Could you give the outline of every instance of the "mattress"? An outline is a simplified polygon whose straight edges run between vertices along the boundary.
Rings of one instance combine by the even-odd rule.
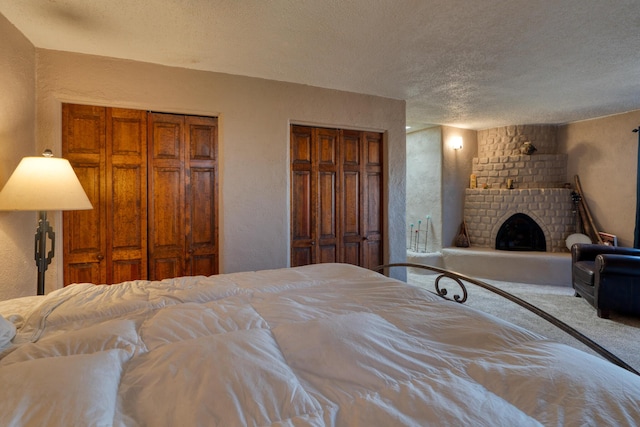
[[[359,267],[342,264],[322,264],[303,267],[164,280],[127,282],[116,285],[75,284],[41,297],[0,303],[0,316],[16,324],[16,334],[0,356],[0,425],[101,426],[387,426],[463,425],[486,426],[635,425],[640,417],[640,378],[606,361],[465,306],[442,299],[425,290]]]

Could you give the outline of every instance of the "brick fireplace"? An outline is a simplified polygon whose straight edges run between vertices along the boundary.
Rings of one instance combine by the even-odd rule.
[[[501,127],[478,132],[478,157],[473,159],[472,172],[476,177],[477,188],[466,188],[464,215],[471,246],[496,249],[496,238],[502,225],[515,214],[524,214],[536,223],[543,232],[547,252],[567,252],[565,239],[575,231],[575,220],[571,195],[571,188],[566,188],[567,176],[567,155],[558,153],[556,135],[557,127],[549,125],[524,125]],[[526,141],[538,149],[531,154],[524,154]]]

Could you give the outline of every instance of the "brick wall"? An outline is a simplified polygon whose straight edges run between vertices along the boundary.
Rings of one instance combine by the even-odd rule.
[[[473,159],[472,172],[477,178],[478,187],[482,188],[486,183],[490,188],[507,188],[507,180],[512,179],[514,188],[562,188],[566,180],[567,170],[567,155],[557,153],[556,133],[557,127],[549,125],[525,125],[521,126],[510,126],[485,130],[478,132],[478,157]],[[520,153],[520,149],[525,142],[530,142],[537,150],[534,154],[528,155]]]

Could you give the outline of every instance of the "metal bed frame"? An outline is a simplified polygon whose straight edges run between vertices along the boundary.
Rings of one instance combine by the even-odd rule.
[[[517,297],[510,293],[484,282],[458,273],[427,265],[411,263],[392,263],[379,266],[373,270],[380,272],[393,267],[402,267],[424,269],[439,273],[435,281],[435,292],[430,291],[445,299],[460,303],[465,303],[468,297],[468,293],[463,281],[478,286],[498,295],[528,310],[551,323],[588,347],[607,360],[635,374],[640,376],[639,372],[609,351],[577,330],[552,315],[522,299]],[[448,296],[449,292],[446,287],[439,285],[442,278],[447,278],[453,280],[460,288],[462,295],[454,294],[452,298]]]

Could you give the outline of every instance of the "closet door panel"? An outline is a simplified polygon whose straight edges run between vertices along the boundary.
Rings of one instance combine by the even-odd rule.
[[[313,233],[312,229],[311,186],[311,173],[307,171],[294,171],[292,175],[292,188],[298,199],[297,203],[292,207],[293,211],[292,218],[292,235],[294,242],[300,240],[308,240],[312,239]]]
[[[293,166],[303,167],[307,170],[311,170],[312,164],[312,155],[313,151],[312,134],[313,130],[309,127],[299,126],[292,126],[290,142],[291,148],[291,161]]]
[[[317,211],[313,228],[313,232],[316,237],[319,249],[318,258],[314,263],[326,263],[339,262],[339,224],[338,217],[339,213],[337,196],[338,192],[338,168],[339,130],[319,128],[315,130],[315,139],[317,147],[316,153],[317,172],[314,177],[317,187],[316,197],[313,210]]]
[[[184,255],[185,251],[185,236],[184,221],[185,209],[184,142],[184,117],[168,114],[150,113],[148,123],[149,144],[148,149],[148,227],[149,279],[156,280],[185,275]]]
[[[217,118],[199,117],[189,117],[185,118],[188,131],[188,139],[190,160],[195,162],[196,160],[212,162],[217,161]]]
[[[144,232],[139,225],[142,212],[139,194],[144,191],[146,184],[146,179],[141,172],[140,167],[134,166],[115,166],[112,172],[112,214],[113,232],[111,238],[112,245],[115,250],[137,250],[139,257],[142,246],[142,242],[146,237]]]
[[[92,205],[93,210],[71,211],[63,211],[63,281],[65,285],[78,282],[105,283],[107,267],[104,260],[107,234],[106,213],[106,182],[104,149],[106,137],[106,109],[101,107],[67,104],[62,104],[62,156],[70,162]]]
[[[317,155],[312,154],[317,150],[317,145],[313,141],[313,129],[305,126],[292,126],[290,138],[291,174],[291,249],[290,260],[291,266],[300,266],[315,263],[316,255],[316,231],[315,226],[317,214],[315,206],[317,202],[317,184],[315,178],[317,174],[317,168],[312,161]]]
[[[161,256],[155,256],[150,262],[149,276],[155,278],[151,280],[161,280],[165,278],[179,277],[184,275],[182,274],[183,268],[179,259],[175,257],[162,258]]]
[[[131,260],[123,259],[113,261],[111,269],[112,278],[110,283],[119,283],[132,280],[139,280],[136,278],[147,278],[147,273],[146,262],[143,264],[140,259],[134,257]]]
[[[212,275],[218,273],[218,164],[217,145],[218,125],[217,118],[152,113],[149,117],[149,179],[148,236],[150,271],[154,279],[188,275]]]
[[[342,133],[341,145],[343,154],[342,156],[343,166],[354,168],[358,168],[360,164],[361,152],[361,145],[360,132],[344,130]]]
[[[103,284],[99,279],[101,274],[99,269],[100,265],[97,263],[90,263],[86,262],[74,263],[72,262],[68,263],[65,261],[64,279],[65,285],[76,283],[88,283]]]
[[[92,205],[98,209],[71,211],[64,211],[63,216],[65,223],[65,235],[66,233],[65,243],[67,250],[66,256],[82,258],[86,256],[90,257],[85,261],[97,261],[97,256],[102,253],[103,240],[100,237],[100,228],[103,222],[101,216],[100,207],[103,200],[100,184],[100,180],[101,172],[99,166],[94,164],[86,164],[74,162],[72,164],[75,172],[82,185],[84,190]]]
[[[334,239],[337,237],[336,224],[336,218],[335,214],[336,210],[336,196],[335,192],[336,184],[336,177],[334,172],[321,172],[319,178],[320,198],[319,196],[320,212],[324,213],[319,217],[319,226],[320,232],[319,234],[322,239]]]
[[[317,158],[320,166],[334,170],[337,166],[338,144],[338,131],[331,129],[321,129],[316,129],[316,138],[318,142],[319,149]]]
[[[146,112],[137,110],[128,110],[109,107],[107,111],[107,140],[111,142],[106,146],[107,164],[107,195],[111,202],[107,209],[108,215],[107,219],[108,227],[111,232],[107,234],[107,255],[110,267],[107,271],[107,283],[119,283],[125,280],[147,279],[147,172],[146,167],[147,127]]]
[[[312,244],[313,240],[311,198],[311,171],[292,171],[292,193],[296,195],[297,201],[292,205],[291,232],[291,242],[292,246],[291,261],[292,266],[298,266],[310,264],[312,263],[314,248]]]
[[[160,166],[154,166],[151,176],[153,183],[153,191],[150,202],[149,211],[149,229],[148,233],[149,245],[149,261],[152,265],[151,271],[157,273],[150,277],[153,280],[160,280],[166,278],[184,275],[183,257],[184,253],[184,214],[183,191],[184,185],[182,169],[180,167]]]
[[[147,271],[146,198],[142,200],[139,196],[143,193],[146,197],[146,176],[139,166],[132,165],[130,166],[114,166],[111,172],[113,178],[111,186],[112,193],[110,216],[112,231],[109,236],[110,244],[111,271],[112,277],[108,278],[108,283],[118,283],[124,280],[147,279],[146,269]]]
[[[361,265],[361,246],[362,242],[361,229],[360,189],[360,176],[359,172],[353,171],[345,171],[343,175],[343,214],[341,219],[343,224],[342,231],[343,253],[343,262],[356,265]]]
[[[341,166],[342,174],[341,179],[342,191],[341,198],[342,213],[341,218],[342,224],[343,262],[362,266],[363,258],[362,250],[363,238],[363,219],[362,178],[362,144],[361,131],[343,130],[341,134]]]
[[[184,120],[181,116],[177,116],[162,114],[152,114],[153,119],[152,132],[153,143],[151,146],[152,156],[151,160],[154,161],[161,159],[178,161],[182,161],[182,148],[184,143],[183,132]]]
[[[108,108],[109,122],[108,134],[110,138],[109,148],[111,156],[115,159],[114,163],[125,163],[133,162],[138,164],[142,163],[146,163],[146,147],[147,132],[146,131],[146,111],[130,110],[115,108]]]
[[[185,260],[187,274],[208,276],[218,273],[218,221],[216,208],[218,204],[217,139],[217,118],[187,116],[185,120],[186,126],[186,142],[188,156],[187,181],[187,212],[185,234],[187,240]]]
[[[364,216],[366,219],[364,233],[365,243],[364,258],[363,265],[368,268],[373,268],[383,264],[383,250],[382,246],[383,224],[383,213],[382,196],[383,186],[382,163],[383,144],[382,133],[367,132],[364,136],[366,157],[365,161],[366,187],[363,193],[366,200]]]
[[[356,171],[345,171],[343,175],[343,237],[358,237],[360,234],[360,174]]]
[[[189,209],[190,217],[188,222],[187,235],[188,236],[187,263],[191,263],[191,270],[188,274],[197,275],[208,275],[217,274],[217,219],[215,209],[216,202],[214,196],[216,185],[216,170],[212,168],[190,168],[190,196]]]
[[[338,262],[338,240],[336,210],[336,173],[332,171],[323,171],[319,173],[319,193],[318,203],[320,212],[317,218],[317,232],[320,249],[320,259],[317,261],[322,263],[333,262]]]
[[[189,274],[194,275],[210,276],[214,274],[217,274],[218,268],[217,269],[218,261],[217,254],[209,254],[201,255],[195,254],[191,256],[191,260],[190,260],[192,272]]]
[[[212,169],[191,168],[190,173],[190,210],[192,234],[191,243],[193,247],[200,247],[214,244],[215,230],[215,217],[210,197],[213,192],[215,184],[215,171]]]
[[[69,104],[62,104],[62,113],[63,123],[62,127],[63,147],[63,152],[66,157],[83,155],[92,155],[95,162],[99,161],[98,157],[101,156],[105,146],[106,120],[106,109],[103,107]]]

